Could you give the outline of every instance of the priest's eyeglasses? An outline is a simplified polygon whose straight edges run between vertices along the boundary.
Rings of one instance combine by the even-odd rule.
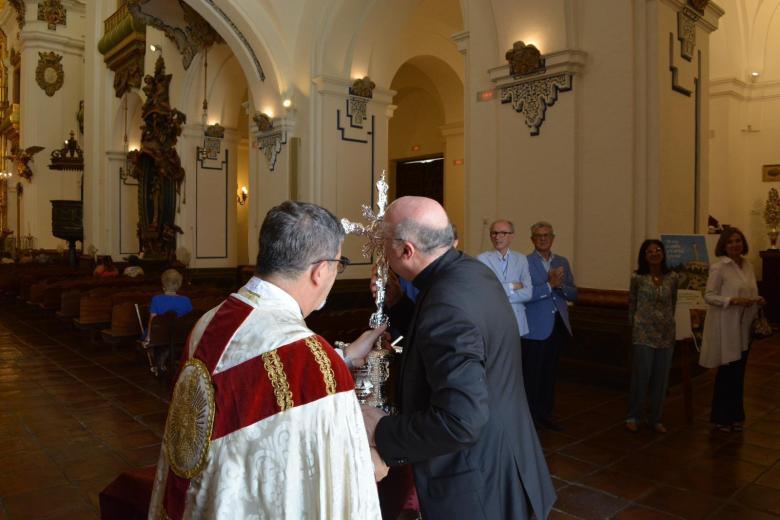
[[[350,259],[342,255],[339,259],[324,259],[313,262],[312,266],[321,262],[338,262],[337,269],[337,274],[342,274],[345,270],[347,266],[351,265]]]

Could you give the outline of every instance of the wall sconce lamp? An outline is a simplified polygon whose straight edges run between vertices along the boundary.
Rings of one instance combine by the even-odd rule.
[[[237,200],[238,204],[242,206],[245,205],[248,199],[248,189],[246,186],[242,186],[237,196]]]
[[[282,106],[285,108],[289,108],[292,106],[292,102],[291,99],[287,98],[285,98],[282,102]]]
[[[162,53],[162,46],[158,44],[151,44],[150,43],[149,48],[152,52],[158,52]]]

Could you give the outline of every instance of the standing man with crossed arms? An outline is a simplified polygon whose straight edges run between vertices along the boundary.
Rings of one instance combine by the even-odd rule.
[[[477,258],[491,269],[496,275],[505,291],[516,318],[521,336],[529,332],[524,303],[530,300],[532,296],[532,285],[527,258],[523,255],[509,249],[514,235],[514,226],[511,221],[502,219],[492,223],[490,227],[490,239],[495,250],[482,253]]]
[[[544,220],[531,226],[531,240],[534,245],[534,251],[527,256],[532,282],[532,297],[526,304],[526,314],[530,331],[523,337],[523,367],[525,386],[532,415],[537,426],[543,427],[559,432],[562,427],[553,419],[554,393],[557,369],[561,350],[572,333],[568,312],[568,302],[576,300],[577,292],[569,262],[565,257],[553,254],[551,250],[555,237],[552,225]]]

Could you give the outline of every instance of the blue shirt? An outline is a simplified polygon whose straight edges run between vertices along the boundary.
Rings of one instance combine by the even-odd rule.
[[[171,311],[176,313],[177,317],[180,317],[189,313],[192,309],[191,301],[188,296],[160,294],[152,297],[149,311],[150,314],[161,315]]]
[[[415,287],[411,282],[399,276],[398,280],[403,293],[413,302],[415,302],[420,290]]]
[[[526,316],[524,303],[531,299],[533,288],[527,258],[523,255],[510,250],[503,256],[496,250],[481,253],[477,258],[486,265],[495,273],[505,292],[515,314],[521,336],[527,334],[529,330]],[[523,287],[519,289],[513,289],[513,283],[521,283]]]

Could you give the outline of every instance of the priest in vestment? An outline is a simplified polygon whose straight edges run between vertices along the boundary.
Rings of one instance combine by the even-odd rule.
[[[306,327],[304,317],[323,305],[337,275],[346,263],[340,256],[344,230],[332,213],[315,205],[288,201],[270,210],[262,226],[256,274],[243,288],[203,316],[190,335],[169,409],[148,519],[242,518],[371,520],[381,518],[374,475],[384,476],[386,469],[374,449],[370,450],[348,363],[360,364],[384,328],[366,332],[340,353]]]

